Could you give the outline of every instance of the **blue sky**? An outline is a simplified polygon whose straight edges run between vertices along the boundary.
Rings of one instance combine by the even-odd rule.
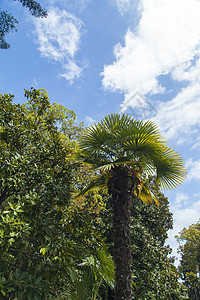
[[[22,102],[24,90],[33,87],[47,89],[51,102],[57,102],[76,112],[78,121],[84,121],[86,126],[98,121],[108,113],[123,112],[131,114],[137,118],[152,118],[159,127],[171,146],[183,156],[188,172],[188,176],[186,182],[172,192],[164,192],[170,201],[171,210],[174,215],[174,229],[169,232],[169,242],[176,254],[177,244],[174,237],[182,228],[198,221],[200,214],[200,159],[199,155],[200,141],[200,20],[200,0],[90,0],[58,0],[40,1],[41,5],[48,10],[48,19],[39,19],[32,17],[19,3],[12,0],[0,2],[2,9],[12,12],[19,21],[18,32],[9,34],[6,40],[12,44],[10,50],[1,50],[0,61],[0,92],[13,93],[16,97],[16,102]]]

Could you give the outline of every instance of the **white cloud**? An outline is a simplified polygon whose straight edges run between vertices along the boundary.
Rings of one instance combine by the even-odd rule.
[[[194,142],[191,148],[191,150],[198,149],[200,148],[200,137],[197,137],[195,144]]]
[[[125,99],[122,105],[121,106],[120,113],[123,113],[127,111],[128,110],[130,110],[131,115],[132,115],[137,119],[144,119],[151,118],[149,117],[156,114],[156,109],[158,109],[151,104],[151,103],[145,96],[138,92],[136,92],[136,93],[128,95],[128,93],[125,97]]]
[[[76,65],[74,61],[70,60],[69,59],[68,63],[63,66],[63,67],[65,70],[66,71],[62,74],[59,75],[67,80],[69,80],[70,83],[73,83],[74,79],[75,78],[79,78],[82,71],[82,69],[78,66]]]
[[[50,5],[61,4],[63,8],[64,7],[71,9],[76,9],[78,8],[79,10],[83,10],[91,0],[72,0],[74,1],[68,0],[47,0],[49,1],[45,0],[47,1],[47,5],[52,4]]]
[[[115,0],[116,2],[117,7],[120,13],[123,14],[128,11],[131,5],[131,2],[134,2],[131,0]]]
[[[174,236],[179,234],[179,233],[184,227],[188,228],[191,224],[195,224],[199,219],[200,215],[200,200],[196,200],[193,204],[191,204],[189,208],[184,208],[179,205],[178,209],[176,206],[171,207],[171,209],[173,213],[173,217],[174,223],[173,230],[170,230],[168,234],[169,236],[167,243],[169,243],[173,250],[172,255],[174,255],[180,259],[180,257],[177,253],[177,250],[178,244],[175,239]],[[182,193],[178,193],[176,199],[178,201],[180,200],[179,204],[180,204],[191,199],[188,195]],[[192,198],[195,198],[195,195],[191,195]]]
[[[93,125],[96,121],[91,117],[90,116],[86,116],[85,119],[85,123],[86,121],[87,126]]]
[[[38,83],[36,78],[34,78],[32,82],[32,85],[35,89],[38,85]]]
[[[74,78],[79,77],[82,70],[75,62],[75,55],[78,51],[80,42],[81,34],[82,22],[72,14],[71,14],[64,10],[54,8],[48,10],[48,19],[34,19],[37,37],[38,38],[39,48],[41,55],[61,64],[65,72],[61,76],[72,82]]]
[[[199,180],[200,178],[200,160],[196,160],[196,161],[192,159],[189,159],[186,163],[186,167],[188,170],[188,174],[187,178],[190,182],[192,179]]]
[[[176,129],[184,131],[184,127],[189,126],[189,130],[194,124],[199,123],[197,115],[199,108],[199,98],[200,94],[198,91],[200,80],[199,70],[200,64],[198,58],[200,55],[200,1],[196,0],[170,0],[166,1],[162,0],[140,0],[138,8],[141,17],[138,25],[134,32],[130,28],[127,32],[124,41],[124,45],[117,44],[114,49],[115,60],[111,65],[104,66],[103,74],[103,86],[114,91],[118,90],[124,92],[125,96],[125,100],[122,105],[123,112],[127,109],[127,99],[133,96],[137,91],[143,95],[164,93],[165,89],[160,80],[159,76],[169,74],[174,81],[188,81],[188,87],[180,93],[177,97],[166,104],[161,104],[160,123],[168,132],[171,136],[175,134]],[[126,4],[130,1],[118,1],[118,5]],[[185,115],[179,117],[180,111]],[[183,125],[185,120],[186,126]],[[194,113],[194,117],[190,116]]]
[[[186,205],[189,199],[189,196],[186,194],[182,192],[178,192],[176,195],[175,201],[174,205],[172,209],[173,210],[180,208]]]
[[[161,103],[157,110],[157,115],[153,119],[158,125],[162,130],[167,139],[176,138],[178,143],[185,143],[189,146],[190,143],[194,143],[194,138],[199,138],[196,135],[198,128],[196,125],[200,126],[200,120],[199,116],[200,106],[200,93],[199,84],[195,83],[191,83],[185,88],[173,99],[165,103]]]
[[[140,0],[111,0],[117,8],[119,12],[122,16],[126,14],[127,15],[128,15],[134,16],[134,20],[136,23],[137,18],[137,14],[136,16],[138,4],[140,4]]]

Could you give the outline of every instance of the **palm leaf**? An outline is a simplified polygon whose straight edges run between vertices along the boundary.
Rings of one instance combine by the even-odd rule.
[[[106,179],[108,175],[104,173],[105,174],[97,174],[93,180],[78,194],[75,197],[77,198],[84,195],[93,189],[100,189],[104,187],[105,187]]]
[[[170,189],[175,187],[181,183],[186,177],[186,172],[182,158],[172,149],[167,146],[157,126],[151,121],[144,122],[135,120],[131,117],[126,115],[112,114],[107,116],[100,122],[86,129],[81,138],[80,144],[82,157],[78,157],[81,162],[92,165],[94,170],[101,170],[101,172],[106,172],[112,169],[113,166],[121,164],[128,165],[132,164],[133,167],[140,163],[143,168],[143,172],[145,176],[157,174],[157,180],[161,185],[161,187]]]
[[[143,183],[141,192],[139,196],[139,197],[144,203],[148,204],[154,202],[158,205],[159,205],[159,203],[156,197],[152,192],[149,187],[148,181],[147,180]]]
[[[139,169],[141,165],[139,161],[134,162],[130,159],[127,157],[122,157],[113,161],[102,164],[98,167],[97,166],[96,170],[104,171],[111,170],[114,166],[125,165],[135,167],[139,167]]]
[[[156,167],[157,173],[157,182],[159,182],[164,189],[171,189],[182,183],[185,180],[187,173],[184,167],[184,162],[180,155],[174,151],[174,150],[169,147],[165,146],[162,147],[162,153],[160,150],[160,156],[155,157],[154,159],[154,163]]]

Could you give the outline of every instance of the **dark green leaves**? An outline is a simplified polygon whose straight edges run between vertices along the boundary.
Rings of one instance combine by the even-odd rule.
[[[41,7],[41,5],[37,2],[33,0],[16,0],[14,1],[19,1],[23,6],[29,9],[31,15],[35,16],[36,17],[47,17],[47,11]]]
[[[84,225],[74,221],[74,216],[69,213],[67,207],[70,200],[72,189],[72,167],[68,164],[66,157],[77,145],[76,139],[82,128],[75,124],[75,114],[59,105],[51,104],[45,90],[33,90],[25,92],[28,99],[27,105],[18,105],[13,102],[13,95],[0,95],[0,251],[1,255],[0,262],[0,273],[5,280],[0,289],[2,294],[13,299],[44,299],[50,291],[50,286],[68,276],[66,266],[74,263],[70,254],[79,243],[80,248],[87,244],[86,239],[90,232],[85,234],[82,227],[88,227],[88,221],[83,218]],[[73,233],[70,227],[73,220],[79,230]]]

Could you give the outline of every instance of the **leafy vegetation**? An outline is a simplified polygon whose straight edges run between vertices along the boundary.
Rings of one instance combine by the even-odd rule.
[[[170,247],[165,245],[167,237],[167,231],[172,228],[173,224],[172,215],[169,210],[169,200],[163,195],[155,184],[154,180],[150,180],[151,184],[150,186],[159,202],[159,206],[152,203],[147,205],[143,203],[138,199],[134,199],[132,207],[132,214],[133,218],[132,223],[132,255],[133,259],[132,266],[132,271],[134,283],[134,293],[135,299],[177,299],[181,299],[181,286],[178,281],[179,275],[173,263],[174,259],[170,257],[171,250]]]
[[[0,266],[1,286],[0,290],[2,295],[12,299],[42,299],[63,285],[68,286],[70,282],[74,289],[79,282],[78,278],[85,278],[85,273],[89,270],[94,278],[95,284],[108,281],[104,271],[108,262],[110,266],[108,277],[112,283],[112,265],[100,233],[94,227],[91,221],[92,216],[84,211],[70,209],[70,200],[73,194],[77,170],[67,163],[66,156],[76,148],[81,126],[75,124],[75,114],[61,106],[56,104],[51,105],[46,92],[42,90],[25,91],[28,102],[22,105],[13,104],[13,95],[2,95],[0,99],[0,131],[1,145],[0,166],[1,170],[0,185],[0,240],[1,262]],[[92,261],[98,261],[99,267],[92,265]]]
[[[131,284],[131,298],[128,294],[125,299],[181,299],[182,290],[178,281],[178,274],[172,258],[168,258],[171,249],[165,245],[168,229],[172,228],[172,216],[169,210],[168,200],[160,191],[159,183],[163,185],[168,177],[167,185],[175,185],[185,177],[181,158],[164,144],[156,127],[152,122],[136,122],[126,116],[112,115],[94,127],[83,130],[83,124],[77,124],[75,113],[58,104],[50,102],[46,91],[33,89],[25,92],[27,103],[21,105],[14,103],[14,96],[6,94],[0,96],[0,279],[0,299],[45,299],[112,300],[119,285],[116,274],[120,275],[118,261],[121,249],[128,249],[129,261],[125,258],[130,276],[127,282]],[[112,221],[117,210],[121,210],[127,219],[123,225],[118,217]],[[112,209],[119,202],[122,206]],[[154,162],[155,166],[151,168],[149,162]],[[106,130],[101,132],[106,123]],[[159,152],[160,160],[156,159]],[[123,207],[123,200],[127,207]],[[128,243],[125,235],[127,231]],[[157,168],[157,177],[154,175]],[[148,178],[151,172],[153,176]]]
[[[97,177],[85,189],[81,194],[88,191],[93,187],[107,185],[108,189],[108,193],[112,195],[113,223],[113,238],[114,246],[113,257],[115,264],[115,278],[116,282],[115,295],[115,299],[132,299],[131,258],[131,243],[130,220],[131,194],[140,197],[146,203],[157,200],[148,186],[147,175],[155,175],[155,181],[163,187],[172,188],[181,183],[186,174],[183,164],[182,158],[172,149],[166,145],[158,129],[154,123],[150,121],[144,122],[135,120],[129,116],[116,114],[112,114],[107,116],[99,123],[86,129],[81,137],[80,144],[80,153],[74,156],[75,161],[90,165]]]
[[[181,255],[181,259],[179,269],[181,273],[183,281],[187,288],[188,292],[189,299],[200,299],[200,280],[199,276],[200,258],[200,221],[196,222],[198,223],[192,225],[187,228],[183,228],[177,237],[180,244],[179,251]]]
[[[153,178],[150,178],[149,185],[159,201],[159,206],[154,203],[145,204],[139,199],[135,197],[132,199],[131,214],[131,244],[132,264],[131,268],[133,284],[133,292],[132,299],[182,299],[182,294],[183,292],[181,284],[178,282],[179,274],[173,263],[174,259],[170,255],[171,251],[170,247],[165,245],[167,237],[167,231],[172,228],[173,224],[172,215],[169,210],[169,201],[160,191],[159,187],[155,185]],[[109,251],[113,254],[113,242],[112,217],[111,198],[106,200],[107,205],[106,210],[101,212],[102,223],[102,233],[107,237],[107,242],[110,246]],[[109,299],[114,299],[114,292],[110,291],[111,295]]]

